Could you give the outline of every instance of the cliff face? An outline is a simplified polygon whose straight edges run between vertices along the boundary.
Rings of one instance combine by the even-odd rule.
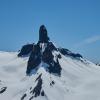
[[[40,28],[39,33],[39,39],[38,43],[33,46],[33,49],[31,55],[30,54],[29,60],[27,65],[27,69],[26,73],[29,74],[30,74],[33,69],[37,69],[38,71],[38,67],[41,63],[45,63],[46,65],[45,70],[49,72],[50,73],[54,73],[60,76],[61,74],[61,67],[59,63],[58,56],[57,54],[56,57],[54,57],[53,52],[56,51],[57,53],[57,48],[54,46],[52,42],[49,42],[48,35],[46,28],[43,24]],[[57,60],[54,60],[55,59]]]
[[[46,27],[43,25],[41,25],[39,31],[39,42],[42,43],[47,43],[49,40],[48,33]]]
[[[59,61],[60,61],[61,58],[62,60],[62,54],[66,56],[69,56],[75,58],[80,58],[78,59],[82,58],[82,56],[78,54],[75,54],[70,51],[67,49],[61,48],[57,48],[53,43],[49,41],[51,39],[49,39],[47,30],[45,26],[43,24],[41,27],[40,25],[39,34],[39,39],[37,44],[32,44],[23,46],[19,54],[18,53],[18,57],[23,57],[27,55],[29,56],[29,58],[27,64],[26,75],[30,76],[30,75],[38,73],[38,70],[40,70],[42,66],[46,72],[53,75],[60,77],[61,77],[62,69],[61,65]],[[42,88],[43,82],[42,77],[44,73],[40,73],[37,79],[36,78],[37,84],[33,89],[31,87],[30,93],[34,95],[29,99],[34,99],[32,98],[37,97],[41,95],[42,96],[46,96],[45,92]],[[21,100],[25,100],[23,99],[26,98],[27,95],[26,93],[22,96]],[[48,83],[51,85],[49,86],[53,86],[55,83],[55,82],[53,79],[52,82]]]
[[[41,25],[39,31],[39,39],[37,44],[31,44],[23,46],[21,51],[18,55],[18,57],[24,56],[26,55],[30,55],[29,58],[27,65],[27,68],[26,72],[27,76],[29,74],[31,74],[32,70],[36,70],[36,71],[38,70],[38,66],[42,63],[45,63],[46,66],[45,69],[47,71],[50,73],[55,74],[59,76],[61,76],[61,71],[62,69],[59,63],[59,59],[61,59],[61,54],[63,54],[63,55],[72,57],[76,59],[76,58],[81,60],[82,56],[79,54],[72,53],[72,52],[67,49],[63,48],[59,48],[55,47],[55,46],[52,42],[48,41],[51,39],[49,39],[47,30],[45,26],[43,25]],[[54,56],[54,52],[56,52],[55,55],[57,56]]]

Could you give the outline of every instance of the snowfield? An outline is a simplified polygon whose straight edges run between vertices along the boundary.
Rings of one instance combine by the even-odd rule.
[[[17,55],[19,53],[15,52],[0,52],[0,100],[100,100],[100,67],[99,67],[92,63],[86,60],[81,61],[70,57],[66,57],[62,55],[62,57],[59,61],[62,68],[61,77],[51,74],[45,71],[43,64],[40,64],[39,69],[36,73],[34,72],[32,76],[26,76],[26,72],[28,57],[18,58]],[[36,98],[32,97],[31,90],[36,86],[37,82],[36,80],[40,74],[42,74],[41,79],[42,77],[42,90],[46,91],[45,92],[44,96],[39,96]]]

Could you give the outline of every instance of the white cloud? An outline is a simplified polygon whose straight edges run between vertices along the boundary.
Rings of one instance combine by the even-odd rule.
[[[85,40],[86,45],[87,44],[90,44],[96,42],[100,40],[100,36],[93,36],[95,37],[91,37]]]
[[[94,43],[98,41],[100,41],[100,35],[95,35],[97,36],[93,36],[83,40],[83,41],[74,45],[76,47],[78,47],[90,44]]]

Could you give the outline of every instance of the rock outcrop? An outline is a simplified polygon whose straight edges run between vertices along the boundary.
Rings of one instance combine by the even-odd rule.
[[[27,72],[26,70],[27,75],[31,73],[33,69],[34,71],[35,69],[37,70],[39,65],[42,63],[46,63],[47,66],[45,67],[46,71],[50,72],[48,73],[56,74],[60,76],[61,74],[61,67],[59,63],[59,56],[55,56],[58,57],[55,59],[57,59],[55,62],[54,58],[53,51],[57,51],[57,49],[53,44],[52,42],[49,42],[49,39],[47,31],[45,26],[43,24],[40,28],[39,33],[39,39],[38,43],[34,45],[28,61],[27,68]]]
[[[81,55],[77,53],[73,53],[69,50],[64,48],[58,48],[58,49],[60,52],[61,53],[66,56],[69,56],[75,58],[83,58],[82,55]]]
[[[18,55],[18,57],[21,57],[29,55],[32,51],[34,44],[26,44],[28,45],[24,45]]]
[[[37,44],[32,44],[24,45],[21,50],[21,51],[18,55],[18,57],[22,57],[28,55],[29,55],[29,61],[28,59],[26,74],[28,75],[32,73],[32,69],[33,70],[37,71],[39,67],[39,65],[44,64],[43,66],[46,66],[44,67],[45,69],[45,70],[52,74],[54,74],[60,76],[61,76],[61,71],[62,69],[59,63],[59,61],[62,57],[61,54],[67,56],[69,56],[76,59],[77,58],[79,59],[84,58],[79,54],[77,54],[73,53],[67,49],[63,48],[56,48],[54,44],[48,40],[51,40],[49,39],[47,30],[45,26],[43,25],[41,25],[39,31],[39,40]],[[55,55],[57,56],[54,56],[53,52],[54,54],[54,52],[58,52]]]
[[[31,71],[31,70],[36,68],[41,62],[41,56],[40,49],[39,45],[34,45],[33,49],[30,55],[27,66],[27,71],[26,72],[28,75]]]
[[[48,33],[46,27],[43,25],[41,25],[39,31],[39,43],[47,43],[49,40]]]

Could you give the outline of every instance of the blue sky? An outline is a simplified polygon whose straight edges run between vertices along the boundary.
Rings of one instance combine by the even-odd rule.
[[[50,39],[59,46],[65,47],[73,51],[74,52],[78,52],[82,54],[85,57],[95,62],[100,62],[100,0],[0,0],[0,51],[18,51],[21,47],[23,45],[27,43],[37,42],[38,38],[38,33],[39,27],[42,23],[43,24],[47,27],[49,35],[52,38]]]

